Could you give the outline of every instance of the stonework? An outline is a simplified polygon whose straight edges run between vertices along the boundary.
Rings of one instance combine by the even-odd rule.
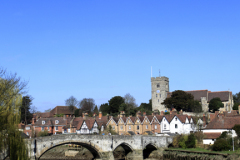
[[[167,98],[167,94],[169,91],[169,78],[162,76],[164,77],[151,77],[151,86],[152,108],[154,110],[164,111],[167,110],[164,105],[160,104]]]
[[[110,160],[114,160],[113,152],[118,146],[123,145],[127,146],[131,150],[131,154],[126,156],[131,156],[131,159],[136,160],[143,160],[143,151],[147,145],[152,145],[157,149],[166,148],[172,143],[173,137],[167,136],[169,137],[147,136],[138,135],[132,136],[122,136],[116,135],[112,136],[92,135],[54,135],[52,136],[42,137],[25,140],[28,146],[29,156],[32,159],[39,159],[46,151],[55,147],[55,146],[67,144],[71,143],[72,144],[79,144],[88,149],[93,155],[95,159]]]

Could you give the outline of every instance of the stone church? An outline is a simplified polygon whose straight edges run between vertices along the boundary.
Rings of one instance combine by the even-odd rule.
[[[190,91],[184,91],[193,95],[195,100],[197,100],[201,103],[202,107],[202,109],[204,112],[208,112],[208,109],[209,101],[214,98],[219,97],[224,105],[224,107],[219,109],[221,110],[219,111],[226,111],[230,112],[231,111],[234,104],[233,99],[232,92],[230,91],[220,91],[214,92],[207,90],[194,90]],[[151,77],[151,91],[152,105],[152,109],[155,110],[164,111],[168,111],[168,108],[161,104],[167,97],[171,97],[172,92],[169,92],[169,78],[167,77],[162,76],[160,77]]]

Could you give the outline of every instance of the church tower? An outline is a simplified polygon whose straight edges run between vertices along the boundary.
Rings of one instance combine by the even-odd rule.
[[[152,107],[153,111],[157,109],[158,110],[161,112],[166,110],[165,106],[161,104],[167,97],[167,92],[169,92],[169,78],[163,76],[161,77],[151,77],[151,91],[152,103]]]

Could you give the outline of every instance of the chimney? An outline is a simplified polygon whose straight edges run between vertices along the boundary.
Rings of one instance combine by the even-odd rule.
[[[155,115],[153,111],[152,114],[153,117]]]
[[[96,113],[94,113],[93,116],[94,119],[96,119]]]
[[[36,122],[34,120],[36,119],[32,118],[32,125]]]
[[[66,119],[66,115],[64,113],[63,117],[64,121]]]
[[[120,117],[125,117],[125,111],[121,111]]]
[[[146,112],[143,112],[143,116],[146,116]]]
[[[83,111],[82,115],[83,119],[85,117],[85,113]]]
[[[158,115],[159,113],[159,112],[156,108],[154,111],[154,115]]]
[[[105,115],[107,116],[107,120],[109,120],[109,114]]]
[[[85,114],[84,118],[87,119],[88,119],[88,113],[85,113]]]
[[[99,115],[99,119],[103,118],[102,117],[102,112],[100,110]]]
[[[170,116],[172,113],[172,111],[170,111]]]
[[[163,116],[164,115],[164,111],[161,111],[160,115]]]
[[[206,123],[206,118],[204,113],[203,116],[203,122]]]
[[[141,111],[139,111],[136,113],[136,117],[140,117],[141,115]]]
[[[179,112],[180,115],[184,115],[183,114],[182,108]]]

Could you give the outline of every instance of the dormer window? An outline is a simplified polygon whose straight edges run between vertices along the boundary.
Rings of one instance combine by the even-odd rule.
[[[45,123],[45,121],[42,121],[43,126]]]
[[[55,124],[58,124],[59,122],[59,120],[55,120]]]

